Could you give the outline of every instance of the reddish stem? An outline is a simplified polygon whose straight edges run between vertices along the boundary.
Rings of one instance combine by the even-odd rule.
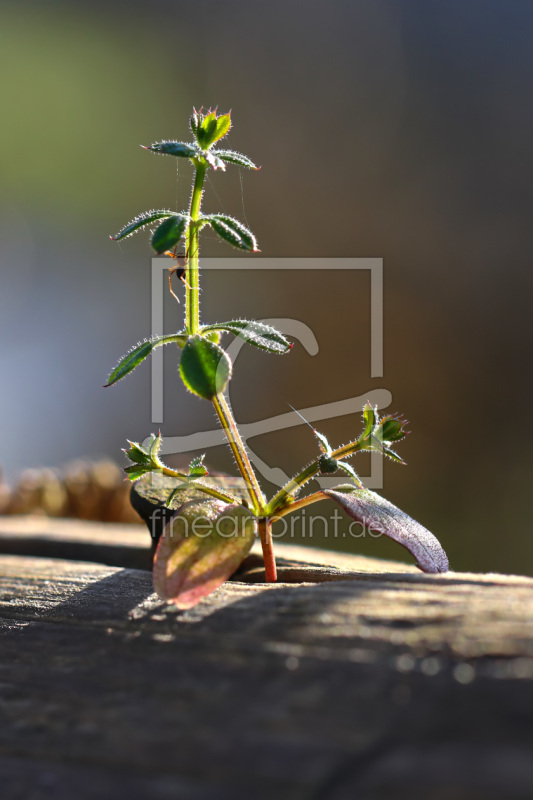
[[[271,520],[267,517],[257,519],[259,537],[260,537],[262,547],[265,569],[265,578],[266,582],[276,582],[277,578],[276,564],[275,559],[271,534]]]

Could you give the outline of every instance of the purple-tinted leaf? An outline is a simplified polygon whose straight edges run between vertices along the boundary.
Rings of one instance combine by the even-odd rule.
[[[437,538],[419,523],[388,501],[368,489],[356,489],[351,485],[342,485],[330,490],[324,490],[323,494],[337,502],[347,514],[359,523],[373,535],[382,533],[405,547],[415,558],[418,566],[422,571],[430,573],[439,573],[448,571],[449,565],[447,557]]]
[[[216,499],[187,501],[179,508],[165,527],[155,554],[153,576],[155,590],[161,599],[172,602],[180,609],[191,608],[211,593],[230,577],[247,555],[253,542],[256,530],[255,520],[249,511],[241,505],[232,504],[228,505]]]

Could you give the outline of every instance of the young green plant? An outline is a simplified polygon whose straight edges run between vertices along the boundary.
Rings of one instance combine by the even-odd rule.
[[[317,457],[268,500],[262,491],[224,392],[232,376],[233,363],[221,343],[222,334],[231,334],[260,349],[277,354],[289,354],[292,345],[279,330],[258,321],[238,319],[220,323],[202,323],[200,316],[200,281],[199,244],[201,232],[208,227],[229,245],[245,251],[259,252],[254,234],[241,222],[225,214],[205,214],[201,206],[207,170],[225,171],[227,164],[254,170],[256,166],[246,155],[216,146],[230,132],[231,115],[201,110],[189,117],[193,142],[157,141],[145,150],[190,161],[194,171],[189,209],[183,211],[153,210],[140,214],[111,239],[121,240],[148,226],[152,229],[151,244],[155,252],[173,259],[170,270],[182,277],[185,293],[185,317],[182,331],[150,339],[133,348],[114,368],[106,385],[115,384],[140,364],[156,347],[174,343],[181,352],[179,374],[187,390],[212,404],[230,446],[245,490],[228,489],[222,480],[210,479],[202,455],[194,458],[186,471],[173,470],[161,461],[161,434],[151,436],[146,445],[130,442],[126,454],[131,464],[125,470],[131,482],[155,473],[173,480],[166,505],[177,506],[159,540],[154,559],[154,584],[158,595],[184,609],[193,606],[231,576],[248,553],[257,535],[262,543],[266,582],[276,581],[276,565],[272,543],[272,523],[315,502],[330,499],[336,502],[348,515],[370,531],[387,535],[409,550],[421,569],[432,574],[448,570],[448,559],[436,538],[424,527],[377,494],[363,487],[352,465],[346,460],[363,451],[377,451],[398,462],[404,463],[391,446],[406,435],[405,421],[394,414],[380,419],[376,409],[367,403],[362,412],[363,428],[357,438],[342,446],[333,449],[324,435],[313,429],[318,447]],[[352,482],[304,495],[301,491],[312,478],[343,472]],[[184,255],[178,254],[183,240]]]

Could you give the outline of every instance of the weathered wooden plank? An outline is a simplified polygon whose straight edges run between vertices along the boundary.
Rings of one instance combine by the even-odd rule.
[[[330,568],[327,583],[295,585],[229,582],[191,611],[179,612],[162,604],[153,594],[148,572],[65,560],[4,556],[0,558],[0,776],[5,781],[2,796],[71,798],[73,785],[81,786],[75,797],[227,798],[399,798],[530,798],[533,794],[531,751],[533,743],[533,580],[519,577],[466,575],[427,576],[396,563],[332,555],[331,560],[344,565]],[[294,564],[293,570],[308,569],[307,576],[328,573],[325,567]],[[300,548],[283,552],[288,557],[302,556]],[[309,553],[309,558],[324,559],[324,553]]]
[[[83,520],[60,519],[50,518],[42,515],[0,516],[0,553],[91,561],[117,566],[151,570],[150,537],[145,525],[88,522]]]

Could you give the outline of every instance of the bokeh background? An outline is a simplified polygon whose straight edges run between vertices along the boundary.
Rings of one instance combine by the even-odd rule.
[[[146,154],[138,145],[163,138],[187,139],[187,119],[193,105],[232,109],[234,127],[227,145],[248,154],[263,167],[259,173],[217,172],[206,192],[206,208],[245,216],[258,237],[263,257],[384,257],[385,268],[385,378],[369,378],[368,275],[302,274],[288,280],[283,273],[210,275],[204,286],[204,316],[292,317],[312,323],[322,349],[314,358],[298,347],[286,358],[244,351],[231,389],[237,419],[247,422],[287,411],[287,401],[300,408],[386,387],[393,395],[393,408],[408,416],[412,433],[400,448],[409,466],[385,465],[383,493],[439,535],[456,569],[510,571],[533,574],[531,427],[533,103],[533,4],[527,0],[449,0],[445,3],[425,0],[272,0],[268,3],[198,0],[194,2],[32,2],[0,3],[1,108],[0,145],[0,462],[11,483],[28,466],[61,466],[75,457],[120,457],[126,438],[142,440],[151,431],[150,370],[147,364],[113,389],[100,388],[118,357],[150,332],[150,254],[145,234],[116,245],[107,238],[141,210],[156,207],[184,208],[189,197],[188,165]],[[175,372],[174,353],[166,352],[164,435],[174,436],[214,427],[212,411],[170,379]],[[313,456],[316,444],[304,426],[254,441],[261,458],[290,472]],[[401,558],[401,548],[384,542],[341,540],[327,545]],[[359,419],[347,416],[321,426],[335,444],[359,431]],[[219,470],[233,468],[225,447],[210,450],[207,461]],[[165,317],[169,330],[179,327],[181,310],[169,302]],[[337,340],[334,326],[339,319],[353,322],[353,335]],[[227,248],[208,237],[204,255],[229,256]]]

